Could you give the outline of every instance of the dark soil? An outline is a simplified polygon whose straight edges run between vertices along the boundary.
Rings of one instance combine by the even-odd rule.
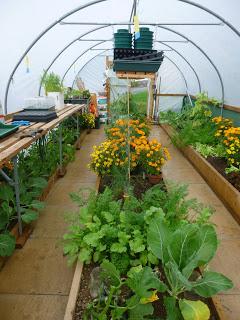
[[[79,293],[74,316],[73,315],[73,320],[83,320],[84,311],[89,303],[92,301],[89,288],[90,277],[92,270],[98,265],[91,264],[89,265],[84,265],[82,275]],[[182,297],[190,300],[200,300],[207,304],[211,312],[210,320],[221,320],[217,313],[216,309],[211,299],[206,299],[199,296],[190,292],[186,292]],[[153,303],[154,311],[154,317],[159,317],[166,320],[167,314],[163,303],[164,295],[160,293],[158,294],[159,300]],[[120,300],[125,300],[126,297],[129,298],[129,292],[128,288],[123,287],[121,297],[120,295]],[[159,267],[159,276],[162,281],[166,281],[164,273],[161,267]]]
[[[78,299],[76,305],[75,312],[73,316],[73,320],[82,320],[83,318],[84,311],[86,308],[89,302],[92,300],[89,289],[90,277],[90,275],[94,267],[95,267],[94,264],[87,265],[85,264],[83,268],[83,269],[80,286]]]
[[[207,160],[225,179],[229,182],[239,191],[240,191],[240,173],[233,173],[227,174],[226,175],[225,170],[228,166],[226,160],[222,158],[208,157]]]
[[[133,194],[134,194],[136,198],[140,199],[143,193],[144,193],[153,186],[148,180],[147,178],[144,178],[144,176],[140,174],[139,175],[135,175],[131,176],[131,178],[130,183],[133,188]],[[102,178],[101,179],[99,190],[99,192],[102,193],[106,187],[108,187],[112,189],[114,188],[113,183],[112,185],[113,177],[111,176],[106,176]],[[119,198],[123,198],[123,192],[120,192],[119,194]],[[163,187],[164,189],[165,187],[165,185],[162,181]],[[127,188],[127,184],[126,186],[122,186],[126,188]]]

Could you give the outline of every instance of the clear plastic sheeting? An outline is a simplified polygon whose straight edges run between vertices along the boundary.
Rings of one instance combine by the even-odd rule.
[[[39,82],[44,70],[59,56],[49,69],[64,78],[64,86],[71,86],[76,74],[95,54],[89,48],[96,44],[96,48],[112,48],[113,44],[111,41],[104,43],[94,41],[90,39],[111,40],[116,29],[128,27],[123,25],[107,26],[98,30],[92,31],[105,23],[116,24],[129,21],[133,3],[133,0],[108,0],[97,3],[81,0],[74,0],[70,1],[60,0],[25,1],[13,0],[9,1],[1,1],[0,6],[1,45],[0,56],[0,100],[3,104],[8,81],[11,80],[7,98],[8,112],[19,110],[23,105],[25,98],[38,96]],[[226,104],[240,107],[238,84],[240,80],[240,38],[228,26],[212,15],[196,7],[178,0],[139,0],[138,5],[138,15],[141,23],[145,23],[155,34],[155,39],[162,42],[155,42],[155,49],[171,50],[166,44],[170,45],[186,58],[197,73],[201,83],[202,91],[207,91],[209,95],[221,99],[222,95],[222,89],[219,74],[223,82]],[[195,3],[203,6],[221,16],[238,30],[240,30],[239,14],[240,10],[240,1],[232,0],[194,0]],[[199,90],[198,83],[193,71],[182,57],[174,51],[165,51],[166,55],[177,64],[183,73],[189,88],[189,93],[195,95]],[[180,83],[178,70],[172,71],[168,67],[169,74],[164,76],[166,89],[175,83],[179,86],[174,91],[182,89],[185,93],[184,83]],[[63,19],[64,22],[86,23],[85,25],[77,24],[60,24],[60,17],[88,3],[89,6]],[[43,31],[47,29],[53,22],[59,22],[41,37],[28,52],[26,57],[20,60],[24,53]],[[18,68],[11,79],[10,75],[19,62]],[[101,83],[102,75],[97,71],[99,78],[95,83]],[[150,26],[154,23],[162,23],[160,27]],[[192,40],[187,42],[185,38],[173,31],[177,32]],[[77,41],[79,36],[90,41]],[[195,47],[194,42],[201,50]],[[88,35],[83,35],[91,31]]]
[[[158,113],[161,112],[169,111],[170,110],[175,112],[179,112],[181,110],[183,102],[183,97],[177,97],[171,96],[165,97],[167,96],[162,96],[159,98],[159,102]]]

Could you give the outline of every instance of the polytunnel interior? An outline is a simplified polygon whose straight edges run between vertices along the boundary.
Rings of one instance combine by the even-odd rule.
[[[151,320],[239,320],[240,308],[240,98],[238,85],[240,81],[240,2],[236,0],[80,0],[5,1],[0,2],[1,47],[0,56],[0,320]],[[151,35],[151,49],[138,47],[137,36],[144,38],[144,31]],[[122,33],[128,36],[129,46],[117,47],[117,36]],[[47,88],[46,80],[51,74],[57,83],[50,83],[56,90]],[[144,64],[152,67],[157,63],[157,71],[145,71]],[[117,49],[130,51],[118,58]],[[136,65],[142,67],[144,71],[135,70]]]
[[[39,13],[36,18],[32,13],[33,5],[30,1],[24,10],[19,10],[17,3],[4,4],[1,19],[6,31],[1,35],[4,46],[1,52],[2,60],[9,63],[2,63],[1,80],[1,101],[8,100],[9,112],[20,108],[25,97],[37,95],[39,80],[43,72],[63,49],[67,47],[50,67],[49,71],[54,71],[64,77],[64,85],[71,85],[75,74],[95,53],[90,47],[108,48],[112,41],[98,45],[97,39],[102,40],[109,40],[113,38],[113,32],[124,23],[128,23],[131,14],[133,3],[126,1],[121,2],[122,11],[116,10],[115,1],[83,2],[68,7],[59,3],[57,11],[53,1],[47,11],[44,11],[44,3],[36,7]],[[155,40],[164,42],[155,42],[155,49],[169,49],[166,45],[170,45],[175,49],[166,53],[184,71],[184,75],[189,85],[189,93],[194,95],[200,90],[197,75],[203,91],[207,91],[209,95],[224,99],[225,104],[238,106],[238,92],[236,85],[239,76],[237,72],[239,45],[237,10],[238,4],[233,1],[231,5],[219,5],[219,1],[212,1],[210,5],[206,2],[200,1],[195,3],[190,1],[162,1],[158,2],[150,1],[139,1],[138,10],[142,23],[149,23],[151,28],[155,33]],[[50,30],[43,34],[27,53],[31,72],[26,73],[26,64],[24,52],[52,22],[56,23]],[[13,27],[12,21],[8,21],[5,14],[8,10],[14,13],[13,18],[18,28]],[[9,86],[9,91],[6,98],[7,85],[14,67],[20,62],[12,77]],[[73,41],[79,37],[84,40],[93,38],[94,41]],[[175,51],[176,50],[189,62],[192,67]],[[111,25],[101,28],[101,25],[108,24]],[[172,80],[177,77],[177,69]],[[10,37],[14,41],[7,41]],[[87,36],[80,37],[88,32]],[[176,87],[172,90],[179,91]],[[99,28],[97,31],[90,31]],[[10,47],[14,46],[14,50]]]

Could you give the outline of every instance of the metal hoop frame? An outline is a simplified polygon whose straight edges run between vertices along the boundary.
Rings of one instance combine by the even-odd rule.
[[[7,110],[8,96],[9,88],[14,74],[26,55],[39,40],[50,30],[64,19],[75,13],[80,11],[86,8],[109,0],[94,0],[96,1],[88,2],[88,3],[76,8],[75,9],[70,11],[51,24],[41,33],[34,40],[25,51],[16,64],[11,73],[8,80],[5,92],[4,103],[4,110],[5,114],[7,114]],[[232,24],[227,21],[222,17],[213,11],[203,6],[191,1],[187,0],[177,0],[179,1],[196,7],[212,15],[217,18],[225,24],[239,37],[240,37],[240,33]],[[223,87],[223,104],[224,102],[224,86],[221,78],[221,84]],[[220,72],[216,70],[218,74]]]
[[[200,94],[202,91],[200,79],[196,71],[190,62],[177,50],[171,46],[167,44],[162,41],[158,41],[156,42],[160,43],[169,48],[175,52],[187,63],[194,73],[196,77],[198,84]],[[72,84],[72,88],[73,87],[75,82],[78,75],[86,65],[87,64],[92,61],[95,57],[99,56],[101,54],[99,54],[92,58],[84,64],[83,68],[80,69],[77,74]]]
[[[168,56],[164,55],[164,57],[168,59],[176,68],[179,72],[184,82],[186,89],[186,93],[189,99],[191,105],[193,105],[192,102],[191,97],[190,97],[188,89],[189,89],[188,84],[188,83],[184,74],[177,64],[171,59]],[[77,77],[86,66],[92,61],[96,58],[101,55],[105,52],[110,50],[112,49],[107,49],[99,53],[87,61],[81,68],[78,72],[72,84],[72,89],[73,87],[75,82],[77,78]]]
[[[190,43],[198,49],[207,59],[213,67],[215,70],[218,76],[220,82],[222,95],[222,109],[223,107],[224,97],[225,93],[223,81],[220,73],[218,69],[212,60],[203,49],[199,46],[193,41],[187,37],[183,34],[170,28],[163,26],[156,26],[159,28],[164,29],[178,35]],[[80,55],[71,66],[67,71],[68,72],[74,64],[82,55]],[[62,79],[62,81],[63,81],[67,73],[65,73]],[[127,26],[130,23],[126,23]],[[106,28],[110,26],[108,26],[103,27]],[[84,52],[87,53],[88,51]]]

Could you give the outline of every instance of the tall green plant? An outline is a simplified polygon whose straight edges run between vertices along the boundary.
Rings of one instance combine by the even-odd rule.
[[[45,89],[46,94],[49,92],[63,92],[63,85],[62,85],[60,76],[52,72],[50,73],[45,74],[45,71],[41,79],[41,83],[42,83]]]

